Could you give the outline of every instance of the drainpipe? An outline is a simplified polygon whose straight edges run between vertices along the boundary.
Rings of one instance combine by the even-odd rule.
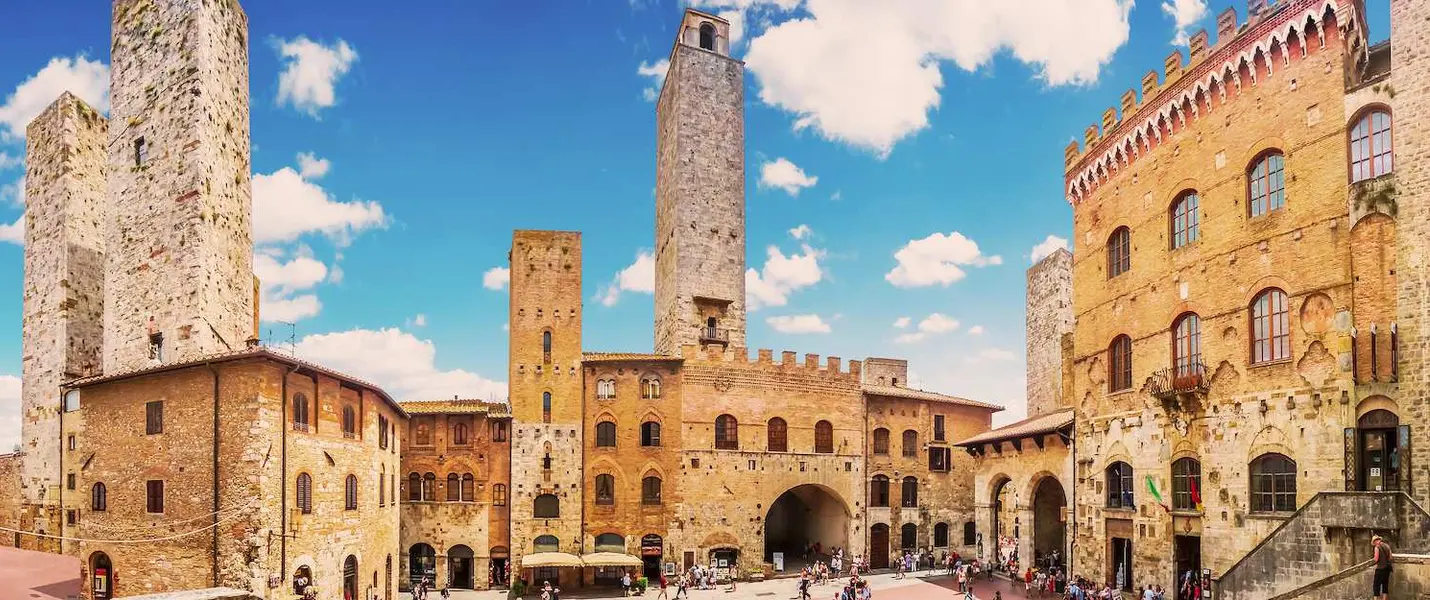
[[[212,407],[213,413],[212,428],[212,471],[213,475],[212,486],[212,532],[211,541],[212,563],[212,587],[219,587],[219,554],[218,550],[219,530],[218,526],[219,520],[219,439],[220,423],[219,410],[220,404],[219,400],[220,382],[218,369],[210,363],[204,364],[213,374],[213,386]]]
[[[58,499],[60,514],[60,530],[62,534],[66,533],[67,525],[64,519],[63,493],[66,482],[63,459],[67,447],[64,432],[65,396],[66,391],[62,386],[60,390],[59,437],[59,459],[57,463],[59,472],[58,481],[59,495]],[[63,552],[65,539],[60,539],[59,544],[62,554]],[[40,547],[39,542],[41,538],[36,537],[36,548]]]

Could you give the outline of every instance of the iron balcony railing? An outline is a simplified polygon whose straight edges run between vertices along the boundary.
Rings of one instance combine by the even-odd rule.
[[[709,327],[705,327],[701,329],[700,340],[703,343],[715,342],[728,344],[729,338],[729,332],[728,330]]]
[[[1152,395],[1161,399],[1169,399],[1188,394],[1205,394],[1209,388],[1209,382],[1204,364],[1198,361],[1163,369],[1153,373],[1150,384],[1150,391]]]

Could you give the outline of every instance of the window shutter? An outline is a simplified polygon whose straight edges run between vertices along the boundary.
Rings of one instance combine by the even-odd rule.
[[[1408,493],[1411,492],[1411,439],[1409,425],[1399,425],[1398,430],[1398,445],[1397,449],[1399,460],[1399,465],[1391,465],[1396,468],[1399,484],[1399,489]]]
[[[1344,487],[1345,491],[1355,491],[1357,488],[1358,470],[1357,459],[1357,445],[1356,441],[1357,433],[1357,428],[1344,428]]]

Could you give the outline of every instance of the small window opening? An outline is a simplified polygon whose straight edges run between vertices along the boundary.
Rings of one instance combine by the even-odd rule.
[[[714,26],[709,23],[705,23],[700,26],[699,44],[702,49],[715,51],[715,43],[716,31]]]
[[[163,362],[163,333],[152,333],[149,338],[149,358],[154,361]]]
[[[142,166],[147,162],[148,154],[148,147],[145,138],[141,136],[134,141],[134,156],[135,166]]]

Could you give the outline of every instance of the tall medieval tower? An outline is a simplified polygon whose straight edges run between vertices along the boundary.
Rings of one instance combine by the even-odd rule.
[[[26,208],[22,332],[22,450],[25,454],[21,477],[26,522],[36,531],[58,533],[62,401],[59,387],[64,380],[98,373],[102,340],[106,205],[106,120],[97,111],[66,92],[28,125],[26,136]]]
[[[745,237],[743,63],[729,56],[729,23],[718,17],[687,8],[669,60],[670,65],[658,103],[656,210],[655,352],[674,356],[686,344],[713,343],[743,347],[745,343]]]
[[[581,363],[582,286],[581,235],[577,232],[537,231],[515,231],[509,256],[510,280],[509,331],[509,396],[515,428],[511,453],[511,558],[544,551],[581,552],[583,415]]]
[[[1072,278],[1072,254],[1064,249],[1059,249],[1045,257],[1028,269],[1026,275],[1025,309],[1027,374],[1027,416],[1034,417],[1053,412],[1070,405],[1072,398],[1063,398],[1063,338],[1072,332],[1074,322]]]
[[[115,0],[113,12],[110,126],[108,140],[108,193],[113,213],[105,235],[109,259],[104,285],[104,370],[111,373],[159,362],[183,361],[218,352],[242,349],[253,333],[254,304],[252,258],[247,20],[237,2],[204,0]]]

